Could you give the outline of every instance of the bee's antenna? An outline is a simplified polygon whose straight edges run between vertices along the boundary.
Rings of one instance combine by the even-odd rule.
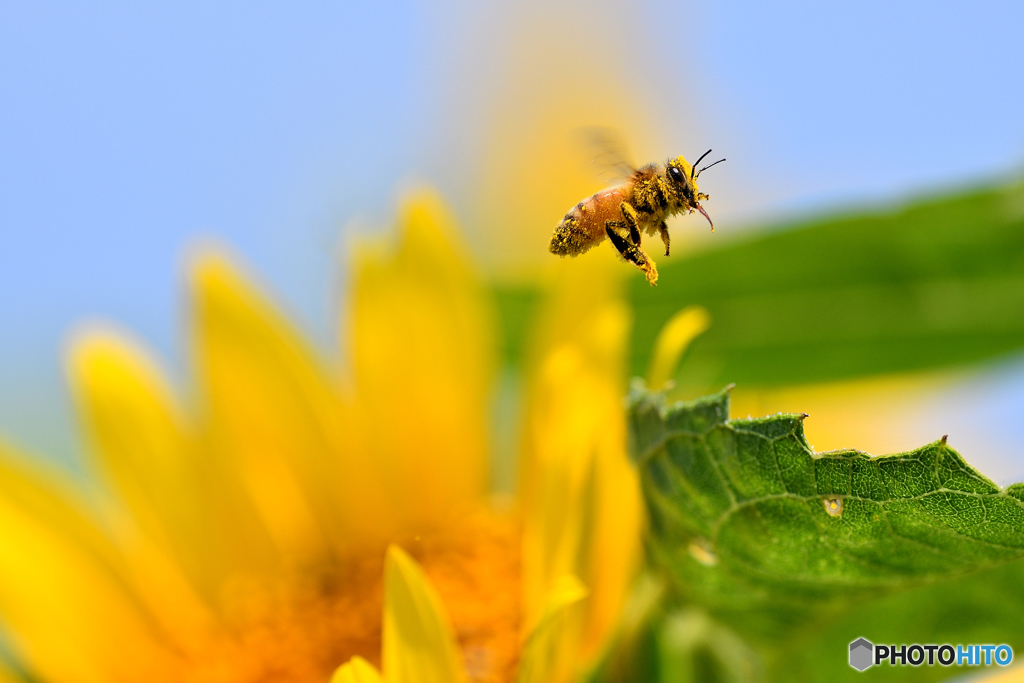
[[[699,177],[700,173],[717,164],[726,161],[725,157],[703,168],[696,172],[696,177]]]
[[[691,167],[691,179],[695,178],[694,177],[694,170],[699,163],[709,154],[713,151],[710,149],[699,157],[694,163]],[[699,171],[698,174],[699,176]]]

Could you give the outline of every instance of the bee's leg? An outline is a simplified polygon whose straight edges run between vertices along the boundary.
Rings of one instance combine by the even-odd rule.
[[[641,237],[639,229],[639,217],[635,208],[629,202],[622,202],[620,209],[625,221],[625,223],[629,230],[630,237],[634,245],[639,246],[641,242]]]
[[[668,256],[670,249],[670,238],[666,224],[663,220],[658,227],[661,238],[665,246],[665,255]]]
[[[605,226],[606,233],[613,245],[626,260],[641,268],[646,262],[643,252],[632,243],[617,232],[615,228],[627,228],[625,221],[607,220]]]
[[[645,273],[645,277],[652,286],[656,284],[658,276],[654,262],[650,260],[638,245],[632,244],[626,239],[617,233],[614,228],[622,228],[627,227],[624,221],[608,220],[605,225],[606,234],[614,246],[624,258]]]

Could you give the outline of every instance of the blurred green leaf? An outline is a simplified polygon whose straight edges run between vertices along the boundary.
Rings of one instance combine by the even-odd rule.
[[[691,393],[735,382],[747,387],[798,384],[901,371],[938,368],[981,361],[1024,349],[1024,183],[911,202],[892,210],[830,217],[775,227],[747,238],[727,242],[728,226],[720,227],[723,246],[660,264],[659,286],[651,289],[640,276],[630,280],[629,297],[636,309],[631,373],[644,376],[656,334],[672,315],[686,305],[699,304],[711,311],[712,327],[692,344],[679,370],[680,388]],[[523,312],[534,299],[529,288],[499,288],[499,306],[505,316],[508,357],[514,361],[521,354]]]
[[[515,366],[522,360],[527,339],[531,330],[531,324],[535,317],[542,298],[540,290],[534,287],[521,286],[497,285],[495,289],[495,304],[501,327],[502,352],[503,360],[507,365]]]
[[[1024,348],[1024,184],[980,190],[961,195],[917,201],[891,211],[828,218],[782,229],[664,266],[657,289],[633,281],[630,295],[636,307],[633,373],[643,375],[656,333],[681,306],[698,303],[710,310],[713,327],[690,348],[678,374],[693,387],[718,387],[730,382],[762,386],[827,381],[870,374],[934,368],[979,361]]]
[[[1016,648],[1024,647],[1024,626],[1019,618],[1024,602],[1024,553],[1024,483],[1001,489],[973,469],[943,440],[906,453],[873,458],[856,450],[813,454],[804,438],[801,415],[780,415],[760,419],[728,420],[728,393],[666,407],[662,396],[636,387],[629,398],[630,450],[638,465],[650,524],[648,555],[650,565],[666,577],[679,605],[698,608],[735,631],[760,654],[768,680],[834,680],[859,674],[846,665],[848,643],[862,636],[875,643],[1007,643]],[[959,670],[943,667],[905,668],[882,666],[872,669],[872,676],[938,680]]]

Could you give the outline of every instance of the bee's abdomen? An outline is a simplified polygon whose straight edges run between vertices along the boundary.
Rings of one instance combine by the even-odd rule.
[[[554,254],[562,256],[574,256],[582,253],[592,246],[590,237],[581,227],[578,214],[578,210],[574,207],[559,223],[556,227],[549,246],[549,251]]]
[[[621,218],[619,205],[623,199],[622,189],[612,188],[596,194],[582,201],[565,214],[562,220],[555,229],[549,248],[552,253],[563,256],[575,256],[583,253],[602,241],[605,237],[605,222]]]

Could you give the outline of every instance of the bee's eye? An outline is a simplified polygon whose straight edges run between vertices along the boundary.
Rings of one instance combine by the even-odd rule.
[[[674,182],[682,182],[686,179],[680,168],[676,166],[669,167],[669,174]]]

